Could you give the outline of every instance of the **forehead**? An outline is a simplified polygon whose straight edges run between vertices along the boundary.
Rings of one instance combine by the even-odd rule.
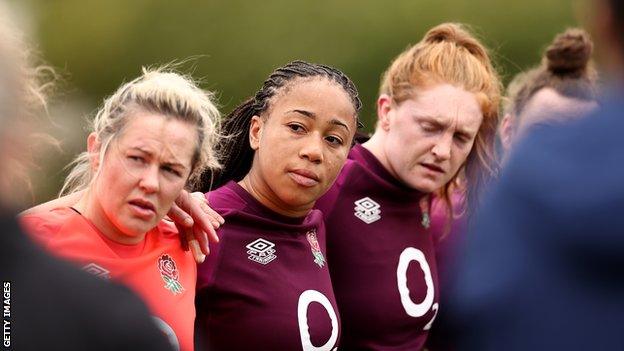
[[[271,112],[283,112],[295,109],[304,109],[317,115],[344,119],[346,123],[350,123],[355,125],[355,118],[356,112],[352,102],[346,91],[337,83],[325,78],[308,78],[304,79],[300,78],[293,81],[283,88],[271,101]]]
[[[557,120],[559,121],[578,118],[598,107],[598,104],[594,101],[583,100],[562,95],[552,88],[543,88],[534,94],[529,100],[518,118],[518,124],[519,128],[538,123]]]
[[[190,162],[196,146],[197,140],[197,133],[193,126],[186,122],[171,118],[167,118],[160,114],[142,111],[133,113],[118,140],[119,145],[125,148],[138,148],[151,153],[158,154],[164,157],[186,159]]]
[[[460,88],[447,84],[442,84],[417,91],[415,98],[409,99],[402,103],[401,108],[405,109],[417,117],[426,117],[431,118],[442,124],[456,124],[458,128],[473,130],[478,130],[483,119],[482,110],[475,94]]]

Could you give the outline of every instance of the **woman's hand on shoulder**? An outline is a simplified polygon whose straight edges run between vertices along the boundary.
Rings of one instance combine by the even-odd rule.
[[[169,218],[175,223],[180,233],[180,238],[185,249],[191,249],[195,258],[196,262],[201,263],[205,260],[205,255],[209,255],[209,242],[217,243],[219,240],[216,231],[224,222],[224,219],[210,207],[204,194],[200,192],[190,193],[184,189],[175,202],[168,214]]]

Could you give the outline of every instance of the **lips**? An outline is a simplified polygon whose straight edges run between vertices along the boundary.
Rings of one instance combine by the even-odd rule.
[[[156,209],[154,205],[150,201],[142,199],[133,199],[128,202],[133,210],[135,214],[142,218],[149,218],[156,214]]]
[[[304,169],[296,169],[288,172],[288,174],[293,181],[299,185],[305,187],[312,187],[318,184],[320,180],[319,176],[315,173],[311,171]]]
[[[420,165],[434,172],[441,173],[445,173],[443,169],[440,167],[434,164],[426,163],[421,163]]]

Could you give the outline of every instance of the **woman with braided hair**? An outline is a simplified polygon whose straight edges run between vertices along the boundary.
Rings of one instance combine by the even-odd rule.
[[[218,231],[219,245],[211,244],[211,253],[198,270],[197,295],[196,303],[199,333],[210,350],[248,350],[252,347],[267,350],[333,350],[339,345],[340,323],[325,255],[325,230],[321,211],[313,209],[315,201],[329,189],[345,162],[357,128],[357,113],[361,106],[355,86],[343,73],[331,67],[296,61],[274,70],[257,93],[232,111],[223,123],[225,137],[218,147],[223,169],[216,179],[219,188],[206,194],[210,206],[226,219]]]

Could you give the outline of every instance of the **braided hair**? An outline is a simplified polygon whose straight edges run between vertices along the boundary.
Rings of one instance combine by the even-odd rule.
[[[203,191],[209,191],[211,186],[218,187],[231,180],[239,181],[248,173],[251,168],[254,152],[249,143],[249,132],[251,119],[255,115],[259,116],[270,108],[271,99],[281,90],[298,78],[310,78],[317,77],[327,79],[340,85],[349,97],[357,114],[362,104],[358,96],[357,90],[353,82],[343,73],[339,70],[325,65],[310,63],[302,61],[293,61],[275,70],[264,82],[261,88],[254,96],[249,98],[230,112],[222,124],[222,132],[224,136],[216,146],[222,168],[212,185],[212,174],[204,174]],[[357,123],[359,128],[361,124],[358,119]]]

